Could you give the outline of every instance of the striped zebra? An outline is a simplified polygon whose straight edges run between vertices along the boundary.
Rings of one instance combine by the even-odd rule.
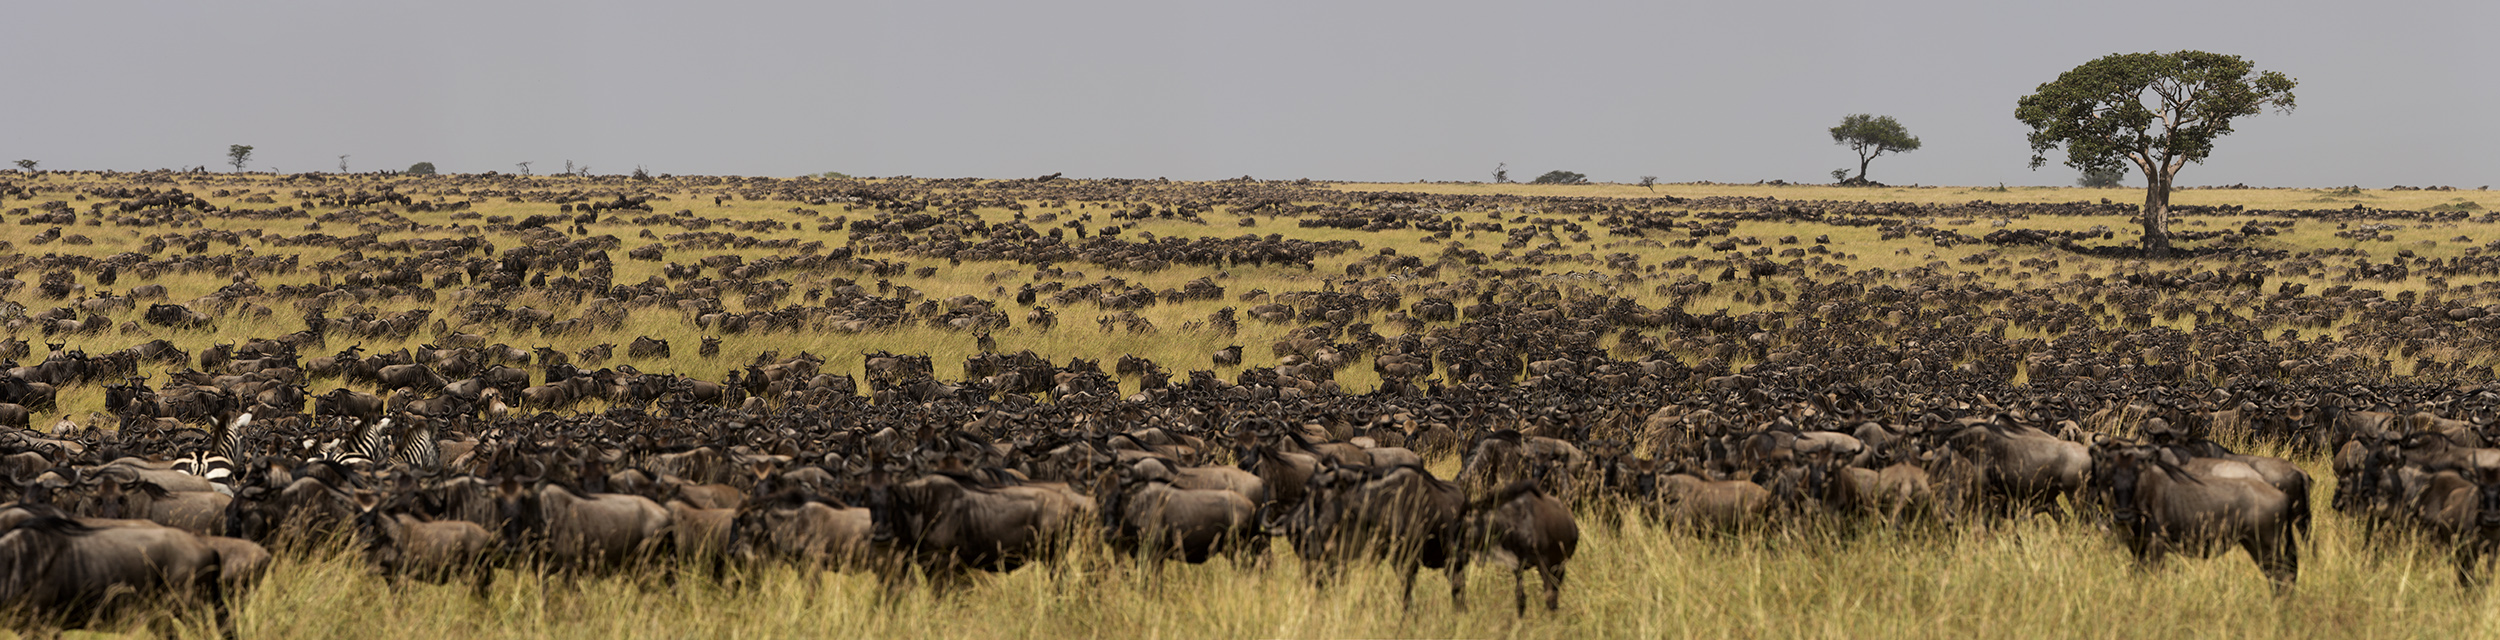
[[[344,439],[335,439],[316,444],[308,439],[305,443],[306,448],[313,450],[313,458],[333,461],[355,469],[370,469],[379,463],[390,459],[395,451],[389,431],[392,422],[391,418],[384,418],[370,424],[356,418],[348,418],[352,432],[351,437]]]
[[[422,419],[407,428],[408,433],[403,434],[390,461],[424,469],[431,469],[441,466],[439,445],[429,424]]]
[[[243,413],[230,422],[216,426],[211,430],[209,446],[173,463],[172,469],[200,477],[210,482],[215,491],[230,497],[234,495],[233,484],[240,480],[240,464],[236,461],[244,456],[244,441],[253,417],[251,413]]]

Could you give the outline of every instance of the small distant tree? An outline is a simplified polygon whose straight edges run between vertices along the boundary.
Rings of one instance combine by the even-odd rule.
[[[1493,173],[1495,184],[1504,184],[1512,182],[1508,175],[1506,163],[1500,163],[1497,168]]]
[[[2077,182],[2078,186],[2089,188],[2115,188],[2121,186],[2126,173],[2121,169],[2116,167],[2107,167],[2087,170],[2083,171]]]
[[[1830,174],[1835,181],[1841,183],[1846,183],[1849,175],[1849,170],[1845,168],[1833,169]]]
[[[36,171],[39,164],[38,161],[30,159],[22,159],[15,161],[16,166],[24,171],[31,172]]]
[[[1859,156],[1860,164],[1856,178],[1844,182],[1865,182],[1868,166],[1874,158],[1887,153],[1901,153],[1918,150],[1922,145],[1921,141],[1907,132],[1906,128],[1890,116],[1874,116],[1866,114],[1853,114],[1845,117],[1840,125],[1831,128],[1829,132],[1835,143],[1848,146]]]
[[[2147,196],[2141,212],[2144,251],[2157,258],[2170,254],[2167,214],[2169,195],[2175,176],[2187,163],[2200,163],[2212,153],[2214,139],[2232,132],[2235,119],[2257,115],[2269,108],[2288,114],[2295,106],[2295,80],[2278,72],[2255,70],[2252,62],[2236,56],[2196,51],[2166,53],[2111,54],[2071,69],[2018,101],[2016,117],[2030,129],[2031,167],[2035,170],[2047,163],[2049,152],[2064,147],[2067,165],[2081,170],[2118,169],[2132,163],[2147,180]]]
[[[1588,182],[1585,175],[1577,172],[1562,170],[1554,170],[1541,175],[1533,180],[1531,184],[1584,184]]]
[[[1639,180],[1638,185],[1653,192],[1658,180],[1658,176],[1642,176]]]
[[[243,171],[254,150],[252,145],[230,145],[228,152],[228,163],[234,167],[234,171],[238,173]]]
[[[519,169],[521,174],[525,176],[531,175],[531,165],[534,163],[530,161],[517,162],[515,166]]]
[[[410,166],[405,172],[408,175],[422,175],[426,176],[437,175],[437,171],[435,166],[432,162],[421,161]]]
[[[637,165],[635,169],[631,174],[631,178],[638,181],[648,181],[652,179],[644,167]]]
[[[339,173],[345,174],[349,172],[349,164],[348,159],[351,155],[343,154],[338,157],[339,162],[338,167]]]
[[[565,162],[565,169],[563,175],[571,176],[575,174],[575,164],[572,160],[568,159]]]

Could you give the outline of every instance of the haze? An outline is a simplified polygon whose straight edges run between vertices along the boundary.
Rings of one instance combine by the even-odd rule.
[[[1875,161],[1869,177],[1890,184],[2071,185],[2076,172],[2057,164],[2032,172],[2014,101],[2073,66],[2109,53],[2193,49],[2235,54],[2298,79],[2298,111],[2246,119],[2208,162],[2181,172],[2181,185],[2335,186],[2452,185],[2467,188],[2500,182],[2500,124],[2490,115],[2500,95],[2487,40],[2499,2],[1926,2],[1910,8],[1863,2],[1075,2],[416,2],[15,2],[0,30],[9,90],[0,103],[0,160],[38,159],[46,169],[222,168],[227,144],[255,145],[251,170],[316,171],[398,169],[422,159],[446,172],[559,171],[567,159],[596,171],[791,176],[831,170],[862,176],[1125,177],[1482,181],[1502,162],[1516,180],[1563,168],[1603,181],[1824,181],[1856,158],[1824,131],[1850,112],[1893,115],[1924,140],[1924,150]]]

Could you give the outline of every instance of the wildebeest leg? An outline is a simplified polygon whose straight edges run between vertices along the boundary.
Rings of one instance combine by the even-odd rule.
[[[223,585],[225,581],[218,566],[213,564],[202,575],[200,588],[207,600],[212,606],[215,623],[221,638],[229,640],[236,638],[237,634],[226,592]]]
[[[1546,606],[1549,611],[1558,611],[1559,596],[1565,577],[1565,567],[1560,564],[1552,564],[1540,567],[1546,596]]]
[[[2298,571],[2298,551],[2294,536],[2290,532],[2288,523],[2284,523],[2283,530],[2264,533],[2253,536],[2247,549],[2252,557],[2256,559],[2262,572],[2274,583],[2275,591],[2279,594],[2287,593],[2295,584]],[[2258,554],[2260,548],[2266,549],[2268,553]]]
[[[2480,584],[2477,574],[2480,568],[2482,547],[2480,541],[2468,541],[2458,545],[2453,554],[2453,560],[2459,586],[2470,593],[2479,590]]]
[[[473,594],[476,599],[483,601],[490,600],[495,571],[491,566],[480,566],[472,568],[473,575],[472,582]]]

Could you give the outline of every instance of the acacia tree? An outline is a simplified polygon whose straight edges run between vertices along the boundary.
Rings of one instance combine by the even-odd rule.
[[[254,149],[252,145],[241,145],[230,145],[228,153],[228,161],[237,173],[242,172]]]
[[[1585,184],[1587,180],[1585,174],[1564,170],[1554,170],[1541,175],[1533,180],[1530,184]]]
[[[1853,114],[1845,117],[1840,125],[1833,127],[1829,131],[1835,143],[1849,146],[1861,158],[1857,177],[1843,182],[1865,183],[1868,166],[1874,158],[1887,153],[1901,153],[1918,150],[1922,145],[1921,141],[1907,132],[1906,128],[1890,116],[1874,116],[1867,114]]]
[[[2045,165],[2048,151],[2065,146],[2067,165],[2086,172],[2116,170],[2131,162],[2146,177],[2147,195],[2141,214],[2144,250],[2155,257],[2167,256],[2170,249],[2166,218],[2169,194],[2177,173],[2188,163],[2200,163],[2212,153],[2214,139],[2231,132],[2235,118],[2257,115],[2269,106],[2286,115],[2293,109],[2295,80],[2274,71],[2256,72],[2251,62],[2237,56],[2196,51],[2114,54],[2078,66],[2019,100],[2015,117],[2031,128],[2032,169]]]

